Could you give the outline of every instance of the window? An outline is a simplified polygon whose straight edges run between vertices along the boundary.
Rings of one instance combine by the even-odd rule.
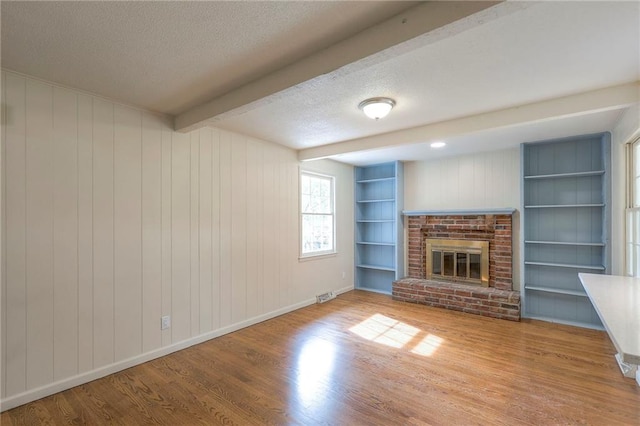
[[[307,172],[301,172],[301,257],[335,253],[335,226],[334,193],[334,177]]]
[[[640,276],[640,138],[628,146],[627,150],[628,166],[628,184],[626,218],[626,274],[630,276]]]

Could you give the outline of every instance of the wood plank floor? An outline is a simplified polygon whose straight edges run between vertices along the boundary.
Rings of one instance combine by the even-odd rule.
[[[554,425],[559,424],[640,425],[640,389],[633,380],[623,378],[614,360],[614,349],[606,333],[536,321],[518,323],[392,301],[390,297],[355,290],[325,304],[311,306],[3,413],[0,418],[1,425],[70,424],[141,424],[336,425]]]

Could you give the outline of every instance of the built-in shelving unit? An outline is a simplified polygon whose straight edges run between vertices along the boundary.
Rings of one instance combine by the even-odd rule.
[[[578,278],[580,272],[609,274],[610,256],[609,240],[610,216],[610,137],[608,133],[542,142],[522,144],[522,166],[523,174],[522,187],[524,214],[524,275],[523,316],[557,322],[593,328],[603,328],[601,323]]]
[[[356,167],[355,172],[356,220],[356,251],[355,255],[356,263],[355,279],[356,288],[390,294],[393,281],[403,277],[403,263],[402,259],[403,241],[403,234],[401,221],[403,177],[402,162],[393,162],[363,167]]]

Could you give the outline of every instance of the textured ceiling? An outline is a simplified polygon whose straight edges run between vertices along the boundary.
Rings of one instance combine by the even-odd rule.
[[[98,94],[112,99],[164,113],[177,114],[356,33],[413,5],[409,2],[292,2],[250,1],[242,2],[78,1],[53,1],[35,2],[2,1],[2,67]]]
[[[548,99],[638,80],[640,72],[640,2],[546,2],[532,5],[380,63],[336,79],[317,79],[264,106],[233,117],[215,121],[215,126],[250,134],[269,140],[275,140],[298,149],[383,133]],[[374,122],[366,118],[357,108],[359,102],[372,96],[387,96],[396,100],[398,104],[386,119]]]
[[[209,124],[306,151],[314,147],[386,134],[391,142],[400,131],[498,110],[517,110],[524,105],[640,80],[640,1],[562,1],[524,2],[516,1],[502,3],[436,28],[380,51],[359,62],[329,73],[320,71],[312,78],[212,118]],[[2,67],[148,109],[179,116],[198,106],[261,82],[263,77],[295,65],[338,44],[361,36],[393,16],[415,18],[416,2],[322,1],[159,2],[133,1],[121,2],[1,1]],[[569,114],[549,120],[478,131],[474,134],[451,133],[448,148],[436,154],[423,144],[349,153],[335,151],[334,159],[359,164],[398,159],[422,159],[511,146],[522,141],[611,129],[620,113],[620,107],[576,116]],[[370,121],[356,107],[361,100],[374,96],[391,96],[398,104],[385,120]],[[461,3],[453,2],[442,8],[445,23],[447,10],[462,9]]]

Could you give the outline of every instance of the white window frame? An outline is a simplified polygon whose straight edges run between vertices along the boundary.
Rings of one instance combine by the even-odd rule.
[[[299,230],[300,235],[299,240],[299,260],[307,260],[327,256],[332,256],[337,253],[336,230],[335,182],[335,178],[334,176],[301,169],[299,173]],[[332,233],[332,237],[333,245],[331,249],[304,253],[303,240],[303,219],[305,215],[328,215],[332,216],[332,222],[333,226]],[[307,176],[313,178],[325,179],[330,181],[330,199],[331,213],[307,213],[303,212],[302,199],[302,182],[303,176]]]
[[[637,277],[640,276],[640,138],[626,145],[627,173],[627,185],[626,208],[625,214],[626,218],[625,237],[625,275]]]

